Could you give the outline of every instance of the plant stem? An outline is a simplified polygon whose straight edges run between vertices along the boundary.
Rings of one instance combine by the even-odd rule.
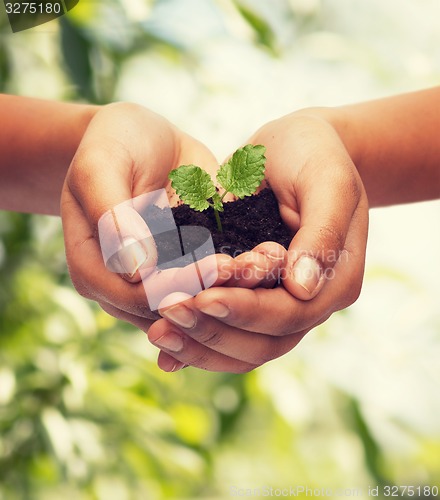
[[[223,201],[224,198],[229,191],[226,191],[226,189],[220,199],[220,201]]]
[[[221,222],[218,210],[217,210],[213,207],[215,217],[217,224],[218,231],[222,233],[223,231]]]

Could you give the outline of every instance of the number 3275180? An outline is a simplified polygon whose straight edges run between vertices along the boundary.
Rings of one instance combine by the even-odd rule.
[[[27,14],[25,13],[34,14],[59,14],[62,12],[62,8],[61,3],[57,2],[49,3],[50,2],[45,3],[35,2],[28,3],[25,2],[5,3],[7,14]]]

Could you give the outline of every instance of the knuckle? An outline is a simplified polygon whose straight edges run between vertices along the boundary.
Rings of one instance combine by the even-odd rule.
[[[211,346],[211,347],[218,346],[222,345],[224,340],[223,336],[220,331],[216,330],[207,330],[209,331],[205,331],[200,335],[198,337],[198,341],[203,344]]]
[[[102,160],[102,154],[97,150],[95,150],[80,148],[76,153],[68,172],[67,180],[69,186],[75,190],[78,190],[92,180],[92,172],[90,168],[90,163],[96,161]]]
[[[206,353],[198,353],[198,354],[191,356],[185,363],[198,368],[200,369],[207,370],[211,369],[210,368],[210,362],[209,355]]]
[[[350,198],[356,202],[360,200],[362,192],[360,185],[357,179],[354,175],[351,175],[346,179],[345,184],[345,190],[349,198]]]
[[[136,304],[127,304],[126,310],[131,314],[138,316],[142,318],[152,319],[156,319],[160,318],[160,315],[154,312],[152,312],[148,305],[148,303],[140,303]]]
[[[360,182],[356,174],[356,168],[349,157],[341,158],[339,164],[333,168],[333,180],[336,184],[339,192],[347,204],[354,207],[361,198],[362,190]]]
[[[345,242],[346,234],[340,229],[335,221],[330,220],[319,228],[318,232],[318,236],[322,249],[330,250],[337,249],[343,249]]]

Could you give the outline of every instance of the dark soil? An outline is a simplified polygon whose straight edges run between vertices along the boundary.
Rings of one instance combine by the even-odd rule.
[[[156,207],[151,208],[146,219],[155,239],[159,255],[158,265],[163,269],[169,267],[175,267],[170,261],[181,258],[182,254],[189,254],[200,248],[209,238],[210,232],[217,253],[224,253],[234,257],[253,248],[260,243],[267,241],[275,241],[287,248],[291,241],[293,234],[281,219],[276,198],[270,189],[264,189],[258,194],[237,201],[225,203],[224,210],[220,215],[223,228],[222,234],[218,230],[213,210],[209,209],[202,212],[194,211],[186,205],[181,205],[172,209],[172,213],[177,226],[181,228],[180,243],[177,239],[176,231],[158,234],[155,230],[155,220],[160,225],[160,219],[164,217],[165,211]],[[203,258],[203,249],[197,255],[197,259]],[[191,261],[190,255],[187,263],[181,261],[180,265],[185,265]],[[205,227],[208,231],[201,230],[200,226]],[[198,226],[198,228],[190,227],[186,226]]]

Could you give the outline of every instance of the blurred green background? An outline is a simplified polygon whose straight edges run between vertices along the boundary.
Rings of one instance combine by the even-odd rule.
[[[65,262],[60,221],[56,218],[0,212],[0,499],[226,499],[240,490],[273,487],[347,488],[346,496],[367,497],[369,485],[440,485],[440,320],[438,310],[440,204],[436,202],[373,211],[364,290],[358,302],[311,333],[294,352],[245,376],[207,373],[190,368],[175,374],[161,373],[155,364],[157,353],[144,334],[106,315],[94,304],[79,297],[70,284]],[[298,108],[313,105],[336,105],[436,85],[440,80],[440,7],[437,0],[402,1],[298,0],[251,1],[233,0],[83,0],[67,17],[19,34],[11,34],[2,11],[0,21],[0,92],[102,104],[117,100],[131,100],[152,108],[211,146],[220,161],[264,122]]]

